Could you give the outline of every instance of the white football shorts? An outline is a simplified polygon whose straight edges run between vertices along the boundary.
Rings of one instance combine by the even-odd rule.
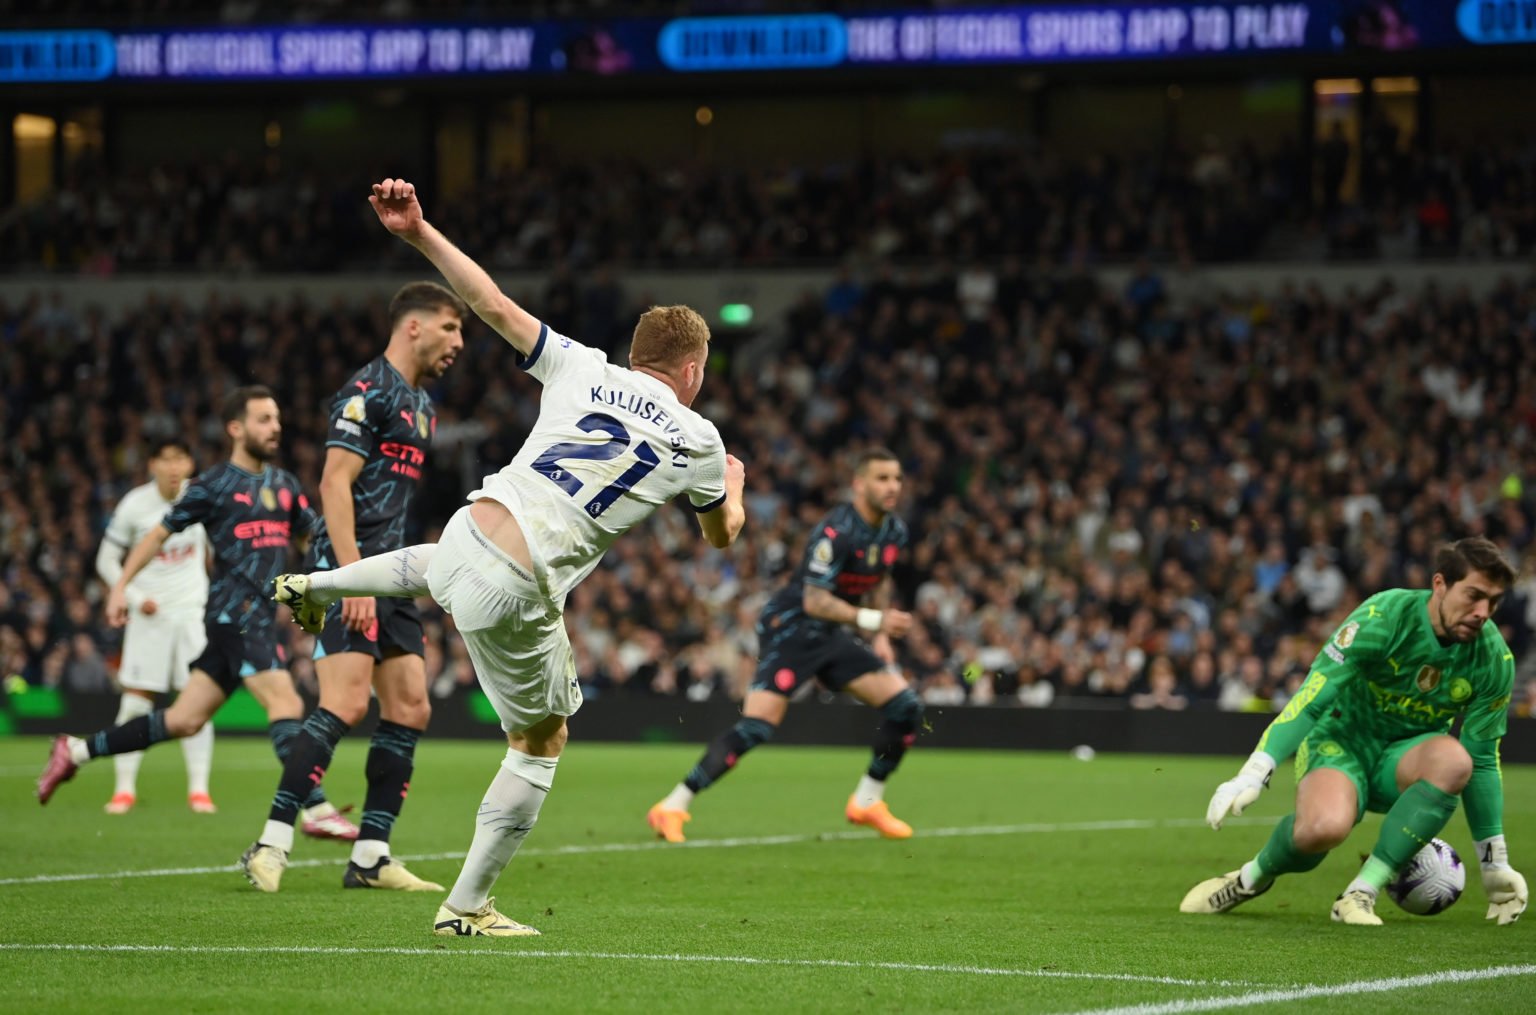
[[[188,679],[190,666],[206,648],[206,631],[202,611],[161,611],[149,616],[133,611],[125,631],[118,681],[122,688],[159,693],[183,689]]]
[[[549,599],[528,572],[482,535],[465,506],[455,513],[445,528],[428,568],[427,579],[432,596],[451,617],[464,641],[479,682],[507,732],[520,732],[552,715],[573,715],[583,702],[560,604]]]

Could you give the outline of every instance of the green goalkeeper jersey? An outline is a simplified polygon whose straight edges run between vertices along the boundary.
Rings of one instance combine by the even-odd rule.
[[[1498,742],[1506,732],[1508,707],[1514,680],[1514,659],[1495,623],[1486,622],[1473,642],[1443,644],[1434,633],[1427,606],[1431,591],[1396,589],[1374,594],[1353,611],[1317,656],[1307,680],[1264,734],[1257,748],[1279,761],[1291,756],[1310,732],[1356,740],[1365,736],[1387,743],[1427,733],[1449,732],[1457,717],[1465,717],[1459,737],[1474,759],[1474,777],[1464,794],[1475,833],[1501,824],[1502,790],[1497,757]]]

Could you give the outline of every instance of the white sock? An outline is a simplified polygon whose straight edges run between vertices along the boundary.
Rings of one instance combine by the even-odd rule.
[[[137,751],[118,755],[113,758],[116,778],[114,794],[125,793],[131,795],[136,795],[136,780],[145,752]],[[119,725],[141,716],[147,715],[154,710],[154,702],[138,695],[126,692],[121,695],[120,706],[114,721],[114,726]]]
[[[294,826],[268,819],[265,824],[263,831],[257,840],[260,844],[272,846],[280,849],[286,854],[292,851],[294,836]]]
[[[1239,883],[1244,890],[1253,890],[1261,885],[1261,872],[1256,860],[1250,860],[1243,865],[1239,873]]]
[[[679,783],[660,804],[662,808],[668,810],[687,811],[696,794],[683,783]]]
[[[70,753],[71,760],[77,765],[84,765],[92,759],[85,741],[79,737],[68,736],[66,740]]]
[[[301,820],[313,821],[322,819],[339,813],[333,804],[327,801],[312,808],[301,809],[300,816]]]
[[[1380,890],[1377,886],[1366,881],[1359,877],[1357,877],[1350,882],[1346,889],[1346,893],[1359,890],[1368,893],[1374,898],[1379,895]]]
[[[860,807],[867,807],[883,799],[884,782],[876,780],[866,775],[860,778],[855,794],[855,804]]]
[[[187,772],[188,795],[199,794],[208,794],[213,749],[214,729],[211,719],[196,733],[180,740]]]
[[[344,597],[367,597],[374,596],[414,598],[428,594],[426,574],[431,559],[437,548],[437,544],[419,544],[391,552],[368,557],[336,569],[311,573],[308,598],[322,604]]]
[[[447,899],[447,905],[461,913],[477,910],[486,904],[492,887],[534,825],[552,782],[558,758],[535,757],[509,749],[479,808],[474,837],[463,867]]]
[[[381,840],[369,840],[359,839],[354,842],[351,854],[351,862],[362,868],[370,869],[377,865],[381,860],[389,855],[389,844]]]

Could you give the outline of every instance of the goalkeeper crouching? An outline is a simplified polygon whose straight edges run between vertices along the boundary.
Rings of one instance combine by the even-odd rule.
[[[1202,882],[1190,890],[1179,907],[1185,913],[1222,914],[1268,890],[1279,875],[1311,871],[1348,836],[1367,810],[1386,814],[1377,842],[1359,873],[1332,905],[1332,919],[1349,925],[1380,926],[1375,906],[1379,892],[1447,823],[1463,799],[1488,901],[1487,919],[1512,925],[1526,908],[1529,893],[1524,878],[1510,866],[1502,826],[1503,792],[1498,753],[1514,678],[1514,659],[1491,617],[1516,576],[1493,542],[1474,536],[1442,548],[1437,554],[1431,590],[1390,589],[1369,597],[1354,611],[1318,655],[1308,679],[1268,729],[1236,777],[1218,786],[1205,816],[1214,829],[1257,799],[1279,762],[1295,754],[1298,783],[1294,813],[1282,819],[1261,851],[1238,870]],[[1464,717],[1459,740],[1449,734],[1457,717]]]

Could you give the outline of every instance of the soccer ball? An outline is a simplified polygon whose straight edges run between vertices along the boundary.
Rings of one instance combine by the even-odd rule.
[[[1435,838],[1412,858],[1395,879],[1386,886],[1386,892],[1401,909],[1410,914],[1426,916],[1440,913],[1456,902],[1465,888],[1466,874],[1462,861],[1454,848],[1442,839]]]

